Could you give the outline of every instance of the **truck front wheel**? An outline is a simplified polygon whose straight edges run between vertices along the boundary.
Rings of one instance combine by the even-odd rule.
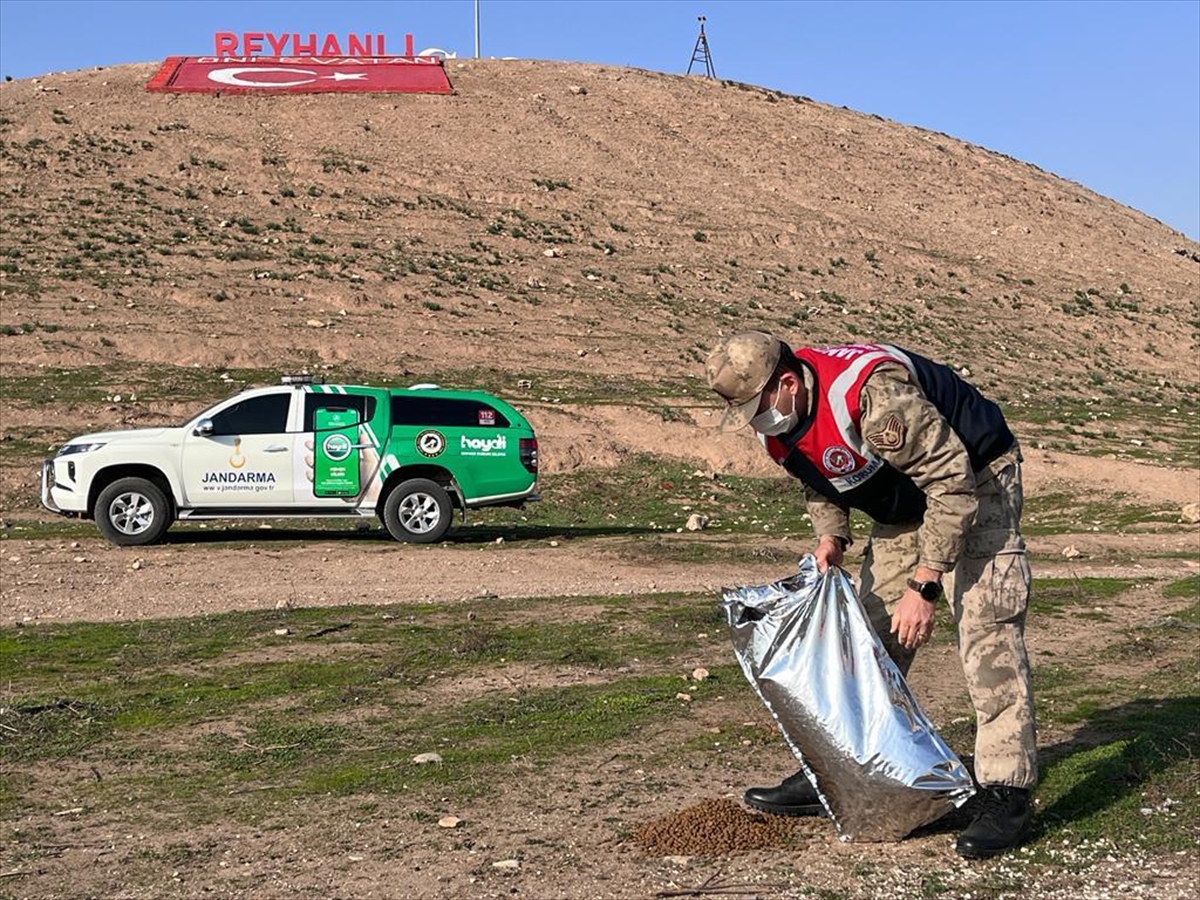
[[[446,490],[436,482],[421,478],[414,478],[402,482],[388,495],[383,508],[383,522],[389,533],[397,540],[406,542],[433,543],[441,540],[451,525],[453,512],[452,503]]]
[[[152,482],[142,478],[128,477],[116,480],[101,491],[97,499],[94,516],[100,531],[114,544],[125,546],[152,544],[160,540],[171,523],[170,505],[161,489]]]

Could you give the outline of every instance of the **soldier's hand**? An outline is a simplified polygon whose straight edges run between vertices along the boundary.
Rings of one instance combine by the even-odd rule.
[[[844,557],[844,553],[842,541],[835,537],[827,535],[819,539],[814,555],[820,572],[825,572],[830,566],[841,567]]]
[[[936,608],[935,604],[922,598],[914,589],[906,588],[905,593],[897,605],[892,617],[891,632],[896,635],[902,646],[909,651],[914,650],[928,642],[932,634]]]

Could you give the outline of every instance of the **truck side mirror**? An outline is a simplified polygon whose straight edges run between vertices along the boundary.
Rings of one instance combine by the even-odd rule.
[[[194,428],[193,433],[196,436],[210,436],[213,432],[213,420],[206,418],[200,420]]]

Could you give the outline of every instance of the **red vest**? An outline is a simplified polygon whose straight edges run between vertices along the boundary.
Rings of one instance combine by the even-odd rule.
[[[795,355],[812,368],[815,378],[812,406],[813,422],[793,446],[842,494],[860,485],[877,472],[885,463],[865,445],[861,434],[860,390],[867,377],[882,363],[900,363],[915,374],[912,362],[901,350],[888,345],[863,344],[798,350]],[[776,437],[767,437],[766,448],[777,463],[782,464],[792,449]]]
[[[861,388],[869,376],[881,365],[900,364],[911,374],[928,401],[940,412],[961,440],[976,473],[1014,445],[1014,439],[999,408],[948,368],[909,351],[881,343],[797,350],[796,356],[813,375],[810,414],[789,434],[764,439],[769,452],[788,472],[843,509],[861,509],[878,522],[898,524],[922,521],[926,507],[926,497],[911,478],[872,452],[861,435]]]

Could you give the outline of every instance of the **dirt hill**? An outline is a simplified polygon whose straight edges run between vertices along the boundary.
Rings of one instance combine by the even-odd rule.
[[[164,897],[487,896],[636,897],[758,892],[757,896],[1195,897],[1194,652],[1188,653],[1200,526],[1182,505],[1200,499],[1199,245],[1143,215],[1023,163],[949,137],[745,85],[614,68],[525,61],[450,62],[454,96],[224,97],[146,94],[151,64],[0,84],[0,626],[8,661],[0,720],[9,778],[0,794],[0,878],[13,895]],[[841,844],[825,819],[768,829],[732,804],[748,784],[768,784],[796,765],[730,656],[713,606],[722,586],[775,580],[811,547],[797,489],[723,473],[779,474],[750,436],[717,434],[700,363],[718,334],[767,327],[798,343],[891,340],[954,364],[1003,403],[1027,452],[1025,526],[1038,577],[1029,629],[1045,764],[1032,852],[967,867],[951,851],[956,819],[897,844]],[[492,526],[484,514],[436,548],[392,543],[375,527],[202,523],[178,528],[164,547],[114,548],[87,523],[59,522],[37,505],[38,464],[49,448],[83,431],[181,419],[233,390],[305,366],[340,378],[489,387],[515,402],[538,428],[545,502]],[[961,753],[970,747],[970,717],[947,613],[912,675],[930,718]],[[694,511],[715,521],[702,535],[682,527]],[[418,768],[413,757],[434,749],[439,763]]]
[[[134,423],[177,412],[163,389],[186,367],[233,375],[211,387],[306,365],[353,371],[378,381],[428,379],[491,387],[536,410],[563,447],[558,466],[603,462],[624,445],[612,437],[610,404],[643,407],[629,440],[651,445],[693,433],[686,407],[708,403],[700,363],[717,335],[751,327],[775,330],[795,342],[895,341],[961,367],[1014,414],[1059,436],[1068,452],[1089,435],[1131,449],[1123,421],[1131,402],[1157,412],[1138,446],[1173,457],[1195,426],[1197,327],[1200,322],[1200,246],[1153,219],[1027,164],[954,138],[748,85],[609,67],[529,61],[452,61],[453,95],[200,96],[147,94],[152,64],[61,74],[0,85],[1,356],[7,428],[45,426],[48,406],[80,424]],[[36,367],[84,373],[79,391],[50,404]],[[140,383],[143,403],[127,404]],[[124,389],[124,407],[107,399]]]

